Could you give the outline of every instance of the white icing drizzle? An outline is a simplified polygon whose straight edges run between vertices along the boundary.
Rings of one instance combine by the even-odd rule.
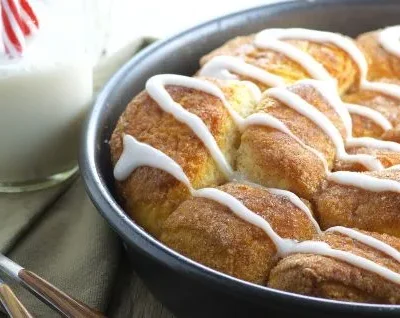
[[[252,95],[252,99],[253,98],[255,102],[259,102],[260,101],[262,96],[262,92],[261,91],[257,85],[250,81],[239,81],[247,87],[249,91]]]
[[[388,141],[381,140],[369,137],[359,137],[357,138],[351,138],[347,139],[346,146],[349,147],[365,147],[379,149],[388,150],[394,152],[400,152],[400,144],[396,142]]]
[[[292,138],[303,147],[317,156],[322,163],[324,167],[325,172],[328,173],[329,171],[328,164],[323,154],[314,148],[307,145],[302,140],[292,133],[288,127],[281,121],[275,117],[267,113],[256,113],[247,117],[244,121],[242,127],[244,129],[250,126],[259,125],[273,128],[281,132],[286,134]]]
[[[399,170],[400,168],[400,164],[398,164],[393,166],[392,166],[385,169],[386,170]]]
[[[270,39],[282,40],[286,39],[299,40],[307,40],[312,42],[323,43],[327,42],[335,45],[348,53],[359,67],[361,75],[364,79],[367,73],[367,63],[362,53],[352,41],[352,40],[340,34],[329,32],[298,28],[288,28],[286,29],[267,29],[258,33],[254,42],[257,47],[260,42],[262,43],[266,42]],[[306,53],[306,55],[314,61],[307,64],[305,58],[302,62],[298,62],[316,79],[331,79],[331,75],[327,78],[320,78],[313,75],[320,66],[327,72],[316,60]],[[301,58],[299,53],[296,58],[293,59],[297,62]],[[279,52],[286,55],[284,51]]]
[[[329,32],[298,28],[289,28],[287,29],[267,29],[260,32],[255,36],[254,44],[259,47],[278,51],[300,64],[313,78],[321,80],[332,80],[332,78],[322,66],[319,62],[318,62],[310,55],[302,51],[287,43],[280,41],[285,39],[300,40],[306,40],[319,43],[330,43],[340,48],[347,53],[358,66],[360,74],[360,88],[380,92],[389,96],[400,99],[400,88],[398,85],[376,82],[371,82],[367,80],[368,64],[363,54],[351,39],[340,34]],[[287,45],[296,50],[285,49]],[[322,73],[321,68],[326,71],[324,76]],[[384,38],[387,37],[384,32]],[[396,33],[399,31],[396,28]],[[272,42],[272,45],[267,44]]]
[[[359,105],[346,103],[345,105],[348,110],[351,114],[356,114],[369,119],[373,121],[378,125],[385,131],[387,131],[393,128],[392,124],[389,121],[386,117],[385,117],[379,112],[375,110],[368,107]]]
[[[326,243],[317,241],[309,241],[297,242],[291,239],[285,239],[281,237],[274,231],[269,222],[254,212],[250,210],[241,202],[230,194],[214,188],[206,188],[194,190],[183,170],[175,161],[160,151],[148,145],[139,142],[132,136],[124,135],[124,150],[123,154],[118,161],[113,174],[121,180],[125,179],[133,170],[140,166],[151,166],[165,171],[171,174],[188,186],[188,188],[193,196],[206,198],[219,203],[227,207],[237,216],[245,221],[262,229],[268,236],[276,247],[278,256],[283,257],[290,254],[297,253],[309,253],[322,255],[332,257],[377,274],[386,279],[395,283],[400,284],[400,275],[388,269],[365,258],[344,251],[333,249]],[[276,189],[268,189],[273,193],[288,196],[287,192],[284,193]],[[291,201],[302,201],[299,198],[293,199],[295,195],[290,193]],[[301,205],[301,203],[295,202],[295,206]]]
[[[322,232],[317,222],[312,213],[308,207],[297,195],[290,191],[281,189],[273,188],[268,188],[256,183],[250,182],[252,181],[247,180],[244,174],[238,174],[235,181],[248,185],[254,188],[259,188],[269,192],[275,195],[284,197],[288,200],[295,206],[304,212],[314,226],[317,232],[320,233]]]
[[[371,82],[364,79],[363,81],[362,79],[360,86],[362,89],[379,92],[381,93],[397,99],[400,99],[400,86],[395,84],[386,83],[380,82]]]
[[[289,107],[297,112],[302,115],[308,118],[324,131],[329,137],[337,148],[337,152],[343,152],[344,146],[342,138],[340,134],[336,128],[329,119],[318,110],[304,100],[299,96],[297,94],[293,93],[286,89],[276,88],[272,88],[266,91],[267,95],[282,102],[285,106]]]
[[[239,58],[230,56],[216,56],[206,63],[201,69],[199,73],[200,76],[206,76],[229,80],[229,79],[233,79],[237,80],[238,78],[236,75],[231,73],[232,72],[244,76],[252,78],[268,86],[273,87],[280,86],[284,86],[285,84],[284,80],[279,76],[270,73],[258,67],[252,65],[245,62]]]
[[[198,117],[182,108],[179,104],[175,103],[165,88],[166,85],[172,85],[181,86],[205,92],[218,98],[223,104],[223,105],[228,112],[232,119],[238,127],[240,129],[244,119],[234,110],[226,99],[224,94],[218,86],[206,80],[174,74],[162,74],[151,77],[146,83],[146,89],[148,93],[160,106],[163,110],[170,113],[180,121],[182,110],[196,117],[201,121]],[[182,121],[189,125],[193,129],[190,125],[192,120],[190,119],[187,123],[185,118],[182,118]],[[202,129],[209,129],[203,124]],[[210,133],[209,137],[214,138]],[[178,111],[178,114],[174,113]]]
[[[277,248],[279,254],[279,248],[282,238],[274,231],[269,223],[263,218],[247,208],[244,204],[230,194],[214,188],[205,188],[197,190],[193,193],[194,196],[199,197],[207,198],[211,200],[215,201],[227,207],[236,215],[247,222],[256,226],[262,229],[270,238],[274,244]]]
[[[396,249],[380,240],[353,229],[348,228],[341,226],[337,226],[329,228],[325,232],[337,232],[345,235],[364,244],[377,250],[393,258],[398,262],[400,262],[400,252]]]
[[[171,158],[162,152],[144,143],[138,141],[130,135],[123,135],[123,151],[114,168],[114,176],[116,180],[121,181],[125,180],[135,169],[141,166],[147,166],[164,170],[183,183],[191,190],[191,184],[189,180],[180,165],[179,165]]]
[[[209,82],[194,78],[184,76],[169,74],[152,76],[146,83],[146,90],[153,100],[154,99],[162,110],[171,114],[179,121],[189,126],[196,135],[203,143],[208,150],[220,169],[227,179],[229,179],[233,173],[233,171],[219,147],[215,139],[203,121],[196,115],[186,110],[179,104],[174,101],[165,88],[166,85],[172,85],[181,86],[202,91],[215,96],[222,100],[225,105],[225,98],[222,92],[216,86]]]
[[[309,219],[313,224],[318,233],[321,233],[321,230],[316,220],[313,216],[310,210],[304,202],[296,195],[292,192],[285,190],[273,188],[267,188],[267,191],[273,194],[278,196],[282,196],[286,198],[294,205],[304,212],[308,217]]]
[[[308,72],[310,76],[316,79],[323,80],[332,80],[332,78],[325,68],[308,54],[293,46],[289,44],[275,39],[265,34],[258,33],[254,41],[255,46],[259,48],[272,50],[283,54],[299,64]]]
[[[304,85],[309,85],[316,89],[319,93],[334,110],[338,114],[342,121],[344,125],[346,132],[347,137],[351,136],[352,132],[352,120],[350,115],[348,111],[337,93],[337,83],[333,81],[321,81],[310,79],[306,79],[299,81],[295,84]]]
[[[280,101],[300,114],[306,117],[315,123],[332,141],[336,149],[337,158],[349,162],[359,162],[367,168],[373,170],[383,170],[384,168],[379,160],[372,156],[364,154],[359,154],[351,155],[347,154],[342,137],[337,129],[325,115],[302,99],[302,98],[286,89],[278,88],[272,88],[266,91],[266,94]]]
[[[352,123],[351,118],[346,106],[354,106],[358,110],[364,108],[366,108],[372,112],[375,111],[362,106],[349,104],[345,105],[338,96],[336,88],[336,83],[328,81],[319,81],[310,79],[306,79],[297,82],[298,85],[309,85],[316,89],[327,102],[336,112],[340,117],[345,127],[347,137],[346,140],[346,147],[368,147],[378,149],[387,150],[395,152],[400,152],[400,144],[395,142],[379,140],[374,138],[364,137],[356,138],[352,137]],[[358,161],[371,170],[383,170],[384,168],[381,162],[373,156],[364,154],[353,155],[343,154],[338,150],[338,157],[346,161],[351,161],[355,162]],[[392,127],[390,123],[378,111],[377,113]],[[343,145],[334,142],[337,150]],[[321,120],[312,120],[316,123],[318,122],[324,124]],[[340,140],[338,135],[336,140]],[[327,134],[331,137],[333,134]]]
[[[284,197],[291,202],[294,206],[303,211],[315,228],[318,233],[322,232],[317,221],[308,207],[297,195],[292,192],[286,190],[274,188],[268,188],[259,184],[250,181],[246,179],[246,177],[243,173],[235,172],[235,177],[233,181],[243,184],[247,185],[254,188],[259,188],[272,194],[276,196],[280,196]]]
[[[339,172],[334,172],[329,175],[329,180],[343,185],[353,186],[362,189],[369,191],[376,192],[395,192],[400,193],[400,182],[393,180],[387,179],[383,179],[361,173],[356,172],[344,171],[337,171]]]
[[[331,248],[328,244],[324,242],[314,241],[304,241],[293,245],[288,249],[284,255],[287,255],[295,253],[303,253],[316,254],[331,257],[345,262],[360,268],[376,274],[396,284],[400,284],[400,274],[393,271],[366,258],[353,254],[350,252],[335,249]]]
[[[378,40],[381,46],[388,52],[400,58],[400,26],[392,26],[384,29],[379,33]]]

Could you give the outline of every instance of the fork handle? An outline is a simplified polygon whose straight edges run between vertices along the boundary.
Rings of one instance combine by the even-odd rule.
[[[0,284],[0,301],[7,313],[11,318],[33,318],[33,317],[19,300],[8,285],[4,284]]]
[[[25,269],[19,270],[18,276],[25,287],[65,317],[86,317],[93,318],[104,317],[101,313],[89,307],[83,303],[71,297],[34,273]]]

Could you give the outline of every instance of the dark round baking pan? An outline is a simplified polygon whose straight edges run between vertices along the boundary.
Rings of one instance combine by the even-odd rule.
[[[144,88],[145,81],[154,74],[163,73],[173,73],[191,75],[198,69],[198,61],[201,56],[219,46],[232,37],[251,33],[270,27],[301,27],[340,32],[354,36],[363,32],[399,23],[400,11],[400,2],[396,0],[311,0],[284,2],[260,7],[218,18],[148,47],[129,62],[111,79],[99,96],[86,124],[83,136],[80,162],[81,172],[89,194],[97,208],[103,216],[123,239],[134,268],[154,295],[179,317],[272,317],[291,314],[297,317],[330,317],[387,316],[400,317],[400,306],[361,304],[327,300],[293,294],[272,289],[242,281],[215,271],[182,256],[157,241],[131,220],[124,212],[114,197],[112,169],[110,161],[108,141],[118,118],[130,100]]]

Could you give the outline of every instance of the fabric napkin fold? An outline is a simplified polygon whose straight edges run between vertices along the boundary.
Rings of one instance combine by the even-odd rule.
[[[20,194],[19,193],[11,194],[0,194],[0,251],[3,253],[7,253],[37,219],[45,210],[49,206],[64,192],[71,183],[67,183],[48,189],[41,191],[37,191]]]
[[[72,296],[94,307],[104,311],[106,308],[119,263],[121,248],[120,244],[116,236],[95,209],[86,194],[80,178],[68,186],[64,185],[58,187],[58,191],[67,190],[55,202],[45,209],[31,222],[24,222],[24,226],[20,228],[22,232],[11,247],[6,248],[8,257],[30,270],[38,274]],[[12,284],[12,287],[29,311],[37,317],[55,317],[57,314],[21,287]],[[57,189],[51,189],[36,197],[39,202],[43,201],[43,197],[53,199]],[[17,214],[30,211],[29,206],[25,206],[26,211],[23,209],[12,211]],[[17,226],[18,222],[14,222],[14,230]],[[29,195],[31,200],[36,204],[35,200]],[[28,225],[30,229],[22,229]],[[24,196],[22,194],[10,196]]]

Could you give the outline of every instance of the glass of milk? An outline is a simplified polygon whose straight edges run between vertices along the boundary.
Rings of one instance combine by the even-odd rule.
[[[44,188],[61,182],[76,174],[79,139],[82,122],[91,104],[93,95],[93,66],[95,62],[88,46],[88,29],[85,9],[82,4],[85,1],[56,1],[30,0],[32,7],[36,10],[40,24],[39,29],[26,40],[26,48],[21,56],[12,58],[5,52],[4,45],[0,50],[0,192],[20,192]]]

